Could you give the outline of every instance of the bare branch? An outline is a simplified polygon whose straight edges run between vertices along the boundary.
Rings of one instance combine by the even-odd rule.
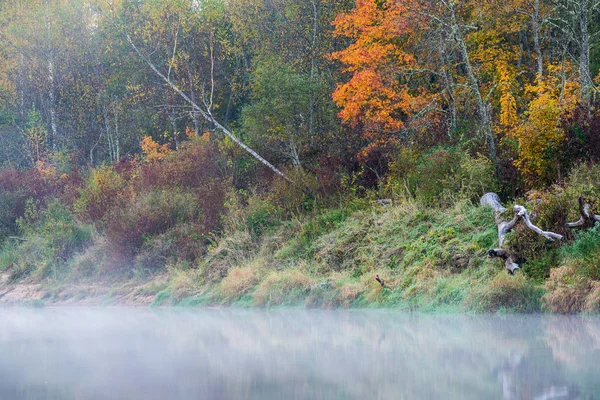
[[[579,220],[574,222],[568,223],[566,225],[567,228],[584,227],[589,228],[594,226],[595,222],[600,222],[600,216],[591,213],[590,211],[591,207],[589,203],[585,202],[584,198],[580,196],[578,199],[578,204],[580,216],[581,216]]]

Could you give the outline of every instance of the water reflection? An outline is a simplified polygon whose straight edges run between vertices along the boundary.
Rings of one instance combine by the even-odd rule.
[[[600,399],[600,369],[596,366],[600,349],[600,319],[555,316],[492,316],[423,315],[376,311],[317,311],[283,310],[279,311],[215,310],[194,311],[133,309],[46,309],[42,310],[0,309],[0,399],[559,399]]]

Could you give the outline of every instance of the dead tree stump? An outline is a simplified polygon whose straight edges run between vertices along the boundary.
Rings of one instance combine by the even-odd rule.
[[[578,203],[580,215],[580,219],[578,221],[566,224],[566,227],[570,228],[581,227],[586,228],[590,228],[594,226],[596,222],[600,222],[600,216],[594,214],[590,212],[591,207],[589,203],[585,202],[584,198],[581,195],[578,199]]]
[[[525,207],[516,204],[513,210],[514,216],[510,221],[506,221],[502,215],[508,210],[502,206],[499,197],[496,193],[486,193],[480,200],[481,205],[491,207],[495,213],[495,219],[498,229],[498,237],[499,247],[488,251],[489,258],[500,258],[504,260],[507,271],[512,275],[520,269],[516,256],[507,249],[504,248],[504,241],[507,234],[512,231],[515,226],[519,221],[523,221],[529,229],[551,241],[558,240],[562,240],[564,236],[551,232],[542,230],[531,222],[530,216]]]

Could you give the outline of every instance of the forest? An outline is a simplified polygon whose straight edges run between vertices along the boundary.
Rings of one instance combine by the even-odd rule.
[[[104,282],[103,301],[169,304],[303,305],[313,307],[391,306],[427,310],[600,312],[600,229],[583,217],[600,213],[600,3],[587,0],[12,0],[0,3],[0,300],[16,286],[36,287],[25,299],[49,303],[92,296],[90,284]],[[512,276],[490,250],[497,246],[498,234],[493,211],[478,204],[482,194],[496,192],[505,206],[524,205],[535,225],[561,237],[553,241],[517,225],[503,241],[520,271]]]

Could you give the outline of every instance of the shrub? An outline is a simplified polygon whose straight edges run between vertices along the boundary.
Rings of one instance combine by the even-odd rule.
[[[83,251],[91,242],[92,231],[90,226],[78,224],[74,219],[72,212],[56,199],[52,200],[44,210],[38,211],[38,203],[31,199],[26,202],[26,209],[23,216],[17,222],[23,241],[9,243],[3,248],[0,268],[9,269],[11,274],[10,279],[14,281],[23,278],[32,273],[40,277],[52,276],[56,278],[59,272],[64,272],[67,261],[77,253]]]
[[[206,189],[215,180],[223,181],[227,179],[226,163],[223,156],[217,146],[212,143],[209,134],[199,138],[195,138],[182,144],[177,152],[164,153],[164,156],[140,166],[139,177],[134,183],[136,192],[152,190],[152,188],[172,189],[176,188],[183,189]]]
[[[37,270],[41,271],[41,276],[43,277],[57,271],[57,261],[53,254],[46,238],[39,236],[33,236],[18,246],[18,254],[15,262],[11,265],[10,272],[9,281],[14,282],[26,277]]]
[[[77,252],[80,251],[91,242],[91,227],[77,223],[71,211],[57,199],[52,200],[43,212],[38,212],[36,208],[36,204],[31,198],[27,203],[25,215],[17,221],[18,226],[25,237],[41,236],[47,240],[51,251],[55,256],[64,261]]]
[[[415,180],[419,177],[414,172],[420,156],[420,153],[413,147],[403,147],[400,148],[396,157],[389,165],[389,171],[386,177],[385,190],[391,193],[395,198],[402,197],[411,197],[415,194],[414,191],[418,184]]]
[[[162,268],[169,263],[179,261],[188,262],[192,262],[198,259],[206,253],[207,249],[207,233],[201,223],[188,222],[179,224],[166,232],[153,237],[146,241],[135,258],[135,267],[144,270],[157,270]]]
[[[263,232],[268,229],[279,225],[281,216],[281,211],[271,203],[259,196],[255,195],[250,197],[244,213],[247,228],[251,234],[255,237],[261,236]]]
[[[193,193],[178,191],[155,190],[150,192],[139,194],[132,198],[125,206],[112,208],[107,215],[106,233],[108,240],[125,254],[134,254],[148,241],[154,236],[164,233],[178,225],[192,221],[198,223],[203,222],[202,210]]]
[[[590,164],[582,163],[575,166],[572,170],[567,181],[566,191],[570,193],[571,196],[576,197],[580,195],[584,195],[588,197],[588,200],[592,199],[597,200],[600,195],[600,164]]]
[[[295,169],[287,171],[287,176],[294,182],[292,183],[282,178],[277,178],[271,186],[267,198],[269,202],[283,211],[288,216],[301,213],[307,211],[311,211],[314,207],[315,196],[318,194],[319,184],[313,174],[296,167]]]
[[[495,191],[498,185],[496,181],[493,163],[486,157],[480,154],[474,157],[468,154],[464,154],[460,159],[459,164],[459,170],[457,175],[447,177],[448,180],[454,180],[454,184],[450,184],[450,188],[453,186],[459,188],[460,193],[463,197],[477,202],[481,196],[486,193],[491,191]]]
[[[559,176],[561,168],[560,162],[564,155],[565,136],[563,131],[557,127],[560,116],[564,109],[563,103],[558,99],[556,94],[547,88],[540,87],[535,97],[529,104],[529,109],[525,113],[525,121],[511,134],[518,142],[519,154],[515,164],[524,177],[525,181],[531,186],[540,186],[554,182]]]
[[[457,188],[444,187],[442,183],[447,177],[456,174],[458,170],[458,165],[454,151],[443,149],[438,149],[421,157],[416,167],[414,180],[416,184],[415,192],[420,199],[428,204],[436,203],[440,200],[444,191],[448,192]]]
[[[561,127],[565,132],[567,143],[564,145],[567,153],[567,160],[574,160],[578,161],[585,160],[596,162],[600,161],[600,136],[597,134],[600,130],[600,110],[590,110],[580,106],[572,112],[563,114],[560,121]]]
[[[88,222],[103,222],[106,215],[114,208],[123,204],[126,200],[125,195],[126,181],[112,168],[104,165],[103,167],[92,170],[86,186],[80,190],[80,195],[79,199],[75,201],[74,207],[79,217]]]
[[[395,193],[401,190],[409,195],[414,194],[422,201],[427,204],[434,204],[449,205],[462,197],[476,202],[483,193],[496,190],[497,186],[493,165],[490,160],[481,155],[473,156],[455,149],[439,148],[431,152],[417,157],[415,152],[410,150],[402,150],[400,156],[405,158],[397,160],[392,166],[392,178],[387,180],[391,182],[391,188]]]
[[[13,234],[17,231],[16,220],[24,215],[27,200],[31,198],[39,202],[43,202],[47,196],[51,195],[54,191],[53,182],[45,182],[37,169],[33,168],[25,171],[20,171],[13,168],[0,169],[0,240],[5,236]]]
[[[69,261],[69,269],[73,278],[87,278],[95,276],[113,268],[113,261],[110,256],[111,252],[110,245],[103,236],[94,241],[94,243],[83,251],[73,256]]]

